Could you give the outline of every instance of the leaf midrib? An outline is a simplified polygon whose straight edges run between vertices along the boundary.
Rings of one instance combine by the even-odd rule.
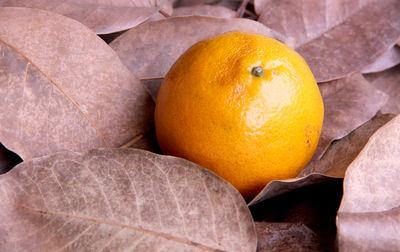
[[[222,250],[214,248],[186,239],[167,234],[146,229],[140,227],[122,224],[115,222],[101,220],[93,218],[78,216],[73,215],[65,213],[43,210],[32,208],[26,206],[20,205],[13,205],[16,207],[22,208],[36,213],[43,214],[47,214],[61,217],[70,218],[86,222],[109,225],[123,229],[127,229],[136,231],[148,234],[154,236],[159,237],[179,243],[187,245],[201,249],[205,251],[222,251]]]

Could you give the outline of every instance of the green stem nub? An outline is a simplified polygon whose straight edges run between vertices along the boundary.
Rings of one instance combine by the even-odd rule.
[[[262,77],[264,75],[264,71],[262,67],[254,67],[252,70],[252,74],[257,77]]]

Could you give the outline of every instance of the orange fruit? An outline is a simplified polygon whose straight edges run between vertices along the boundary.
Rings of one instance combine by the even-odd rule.
[[[270,180],[294,178],[310,160],[318,143],[323,120],[324,106],[318,86],[308,66],[301,56],[288,46],[269,37],[257,34],[234,31],[200,41],[188,49],[173,65],[165,77],[157,97],[155,115],[156,136],[163,153],[185,158],[213,171],[236,187],[246,199],[253,198]]]

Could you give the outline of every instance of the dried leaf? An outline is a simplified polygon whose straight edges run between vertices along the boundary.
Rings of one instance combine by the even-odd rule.
[[[364,68],[361,72],[364,74],[369,73],[373,73],[383,71],[388,69],[400,63],[400,47],[398,46],[394,46],[387,52],[383,55],[376,61],[372,64]]]
[[[358,156],[347,169],[344,181],[344,194],[337,218],[338,235],[339,247],[340,251],[398,251],[400,247],[400,213],[399,209],[400,205],[400,187],[398,186],[400,178],[400,115],[398,115],[375,132]]]
[[[210,16],[222,18],[233,18],[236,14],[236,12],[232,10],[222,6],[202,5],[195,5],[197,6],[182,7],[174,9],[173,14],[173,16],[180,16],[195,15]]]
[[[81,153],[67,152],[30,160],[19,165],[10,172],[0,177],[0,238],[0,251],[52,251],[62,249],[66,250],[95,251],[105,250],[110,251],[197,251],[212,250],[235,251],[256,251],[256,235],[251,215],[241,195],[229,184],[212,173],[201,167],[182,159],[168,156],[162,156],[140,150],[126,149],[101,149]]]
[[[319,1],[307,0],[303,1],[289,0],[272,0],[263,12],[259,20],[267,26],[289,37],[293,37],[296,41],[296,49],[306,60],[319,83],[340,78],[350,73],[360,71],[365,67],[373,63],[396,43],[400,36],[400,2],[396,0],[388,0],[384,1],[372,0],[359,2],[350,0],[336,1]]]
[[[324,154],[321,159],[315,160],[308,164],[301,173],[300,176],[306,176],[313,173],[321,173],[331,177],[343,178],[348,167],[354,159],[355,160],[362,149],[367,143],[372,134],[395,116],[391,114],[387,114],[375,117],[352,132],[352,133],[341,139],[332,143]]]
[[[351,164],[347,170],[344,182],[344,195],[340,209],[343,212],[360,212],[383,211],[391,209],[400,206],[400,198],[396,197],[400,194],[400,187],[397,186],[400,174],[400,145],[399,141],[400,133],[400,115],[398,115],[391,120],[373,134],[366,145],[355,160]]]
[[[277,223],[259,222],[255,222],[258,240],[257,252],[278,251],[323,251],[323,246],[321,245],[317,235],[311,230],[306,226],[300,223]]]
[[[320,84],[319,86],[323,98],[325,109],[324,121],[319,143],[315,152],[313,159],[319,159],[326,150],[333,140],[342,138],[358,127],[372,118],[384,105],[389,98],[386,94],[370,85],[360,74],[356,73],[335,81]]]
[[[86,27],[76,21],[56,14],[35,9],[6,7],[0,9],[0,70],[0,125],[0,141],[9,149],[20,155],[24,160],[62,150],[78,151],[101,146],[121,146],[137,136],[146,132],[152,126],[154,103],[144,87],[123,65],[113,50]]]
[[[400,65],[396,67],[380,73],[374,74],[373,78],[370,82],[374,87],[386,93],[389,97],[389,98],[385,105],[381,109],[381,113],[391,113],[396,114],[400,113]]]
[[[54,12],[76,20],[84,24],[98,34],[104,34],[116,32],[131,28],[143,22],[153,15],[158,12],[158,8],[154,7],[122,7],[107,5],[102,5],[94,3],[79,2],[75,1],[55,0],[50,1],[44,0],[0,0],[0,7],[24,7],[41,9]]]
[[[113,41],[110,45],[118,54],[127,67],[141,78],[163,77],[167,73],[171,66],[182,53],[192,45],[202,39],[233,30],[243,30],[252,31],[271,36],[282,40],[283,38],[278,34],[273,32],[261,24],[251,20],[243,19],[227,19],[199,16],[188,16],[186,17],[175,17],[148,23],[142,24],[133,28]]]

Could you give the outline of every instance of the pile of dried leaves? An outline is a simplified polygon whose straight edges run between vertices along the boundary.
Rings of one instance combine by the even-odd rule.
[[[339,250],[344,251],[383,250],[400,251],[400,115],[400,75],[400,48],[396,45],[400,37],[400,0],[257,0],[251,1],[227,0],[112,0],[0,0],[0,143],[0,200],[0,251],[119,251],[124,249],[135,251],[196,251],[211,250],[234,251],[286,251]],[[181,53],[198,40],[231,30],[248,30],[271,36],[292,46],[306,59],[318,82],[325,104],[325,116],[321,140],[312,161],[297,178],[269,183],[257,197],[247,204],[233,187],[207,170],[180,158],[160,155],[154,135],[153,114],[155,97],[162,78]]]

